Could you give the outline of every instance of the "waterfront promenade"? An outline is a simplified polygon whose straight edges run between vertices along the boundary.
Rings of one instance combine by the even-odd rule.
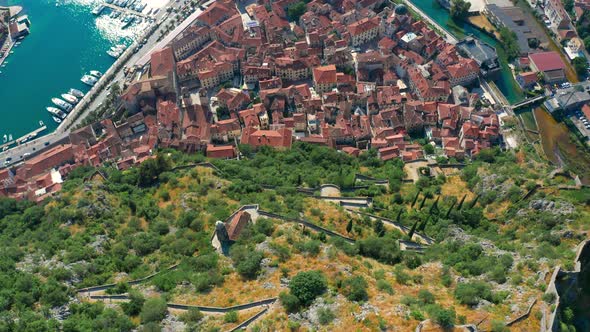
[[[402,0],[405,5],[409,7],[420,15],[422,19],[427,21],[427,22],[431,24],[442,33],[445,35],[445,40],[451,44],[455,44],[459,41],[456,37],[430,17],[425,13],[418,7],[414,5],[411,1],[406,0]]]

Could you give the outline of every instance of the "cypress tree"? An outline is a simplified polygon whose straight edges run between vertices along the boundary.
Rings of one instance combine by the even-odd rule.
[[[411,208],[413,208],[419,196],[420,192],[419,190],[413,200],[412,205],[411,203]]]
[[[419,210],[421,210],[424,206],[427,199],[427,198],[425,195],[420,205]]]
[[[438,195],[435,201],[432,205],[429,211],[429,215],[431,215],[433,213],[434,209],[437,209],[438,211],[438,202],[440,198],[440,194],[439,197]]]
[[[455,205],[456,203],[456,201],[454,201],[448,210],[445,217],[446,218],[448,219],[450,214],[450,213]]]
[[[418,229],[418,231],[424,232],[422,231],[424,231],[427,224],[431,217],[430,214],[420,225]]]
[[[457,211],[461,210],[463,204],[465,200],[467,195],[465,194],[462,198],[457,208]]]
[[[417,220],[413,225],[409,233],[408,234],[408,240],[410,240],[411,242],[414,233],[419,222],[419,220]]]
[[[476,204],[480,196],[479,194],[478,194],[471,204],[470,207],[471,208],[473,208]]]
[[[380,237],[383,237],[385,233],[385,229],[382,220],[378,219],[377,219],[374,224],[374,230],[376,234]]]
[[[352,230],[353,224],[353,223],[352,219],[350,219],[346,227],[347,234],[348,233],[350,234]]]

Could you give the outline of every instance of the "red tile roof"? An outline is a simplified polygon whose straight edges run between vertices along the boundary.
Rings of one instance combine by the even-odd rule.
[[[151,55],[151,73],[152,77],[157,76],[165,76],[169,74],[173,69],[175,65],[175,61],[173,49],[171,47],[167,47],[158,51],[154,51]]]
[[[530,54],[529,57],[531,60],[540,71],[549,71],[561,69],[565,69],[565,65],[558,53],[553,51],[549,51],[551,52],[546,52]]]
[[[335,65],[326,65],[328,66],[317,67],[313,69],[313,74],[314,80],[316,84],[336,84],[337,80],[337,74]]]
[[[236,241],[243,230],[246,226],[251,220],[251,217],[249,213],[245,211],[240,211],[225,225],[227,230],[228,236],[231,241]]]

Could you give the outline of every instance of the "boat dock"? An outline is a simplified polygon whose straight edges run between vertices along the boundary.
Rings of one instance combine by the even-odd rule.
[[[104,3],[103,6],[128,14],[130,14],[142,17],[143,18],[148,18],[149,16],[142,13],[128,8],[125,8],[115,5],[116,4]]]
[[[47,127],[48,126],[44,125],[39,128],[17,139],[16,138],[16,143],[19,144],[20,144],[32,137],[35,137],[40,133],[47,129]]]
[[[9,141],[7,141],[7,142],[0,145],[0,151],[4,150],[4,148],[9,146],[15,143],[15,141],[13,140]]]

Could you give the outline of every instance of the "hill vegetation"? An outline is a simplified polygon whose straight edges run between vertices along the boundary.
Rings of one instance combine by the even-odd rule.
[[[275,297],[279,298],[264,315],[248,327],[254,331],[295,330],[413,330],[419,322],[427,318],[440,327],[480,322],[487,330],[505,331],[504,322],[522,313],[534,299],[538,300],[529,317],[515,325],[521,330],[538,330],[543,308],[550,299],[542,299],[553,266],[573,267],[574,248],[588,229],[590,193],[587,189],[564,190],[559,187],[571,181],[563,177],[549,177],[550,168],[527,151],[507,152],[487,150],[465,167],[442,167],[449,161],[438,159],[439,164],[425,168],[416,182],[407,181],[407,169],[400,160],[382,162],[372,150],[357,158],[326,148],[297,143],[289,152],[263,148],[255,153],[243,147],[244,160],[212,160],[213,166],[199,166],[205,157],[164,150],[137,168],[121,171],[107,165],[99,169],[80,167],[69,176],[60,193],[40,205],[0,198],[0,331],[82,331],[99,330],[128,331],[139,326],[144,331],[159,330],[161,325],[177,330],[200,331],[229,330],[263,309],[233,310],[215,316],[195,309],[184,311],[167,307],[167,303],[220,307],[228,307]],[[245,228],[226,256],[214,250],[210,240],[218,220],[225,220],[244,204],[259,204],[259,209],[289,218],[302,219],[354,240],[352,244],[338,237],[282,220],[260,216]],[[342,196],[371,196],[373,204],[357,213],[341,206],[318,198],[320,184],[338,184]],[[433,239],[433,244],[422,243],[423,254],[406,248],[410,233],[424,234]],[[104,301],[90,297],[103,294],[126,294],[127,299]],[[75,292],[80,288],[111,283],[115,286],[91,292]],[[132,286],[126,282],[158,273],[153,277]],[[360,179],[387,179],[386,183]]]

